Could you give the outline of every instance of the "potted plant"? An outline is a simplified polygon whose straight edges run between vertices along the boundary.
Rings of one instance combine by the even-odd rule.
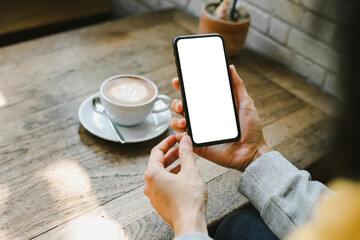
[[[233,1],[232,8],[228,0],[222,0],[219,2],[214,2],[206,4],[202,7],[200,18],[199,27],[199,34],[214,33],[218,33],[222,35],[225,41],[228,55],[230,56],[240,51],[243,47],[245,42],[251,19],[249,13],[243,8],[237,8],[237,0]]]

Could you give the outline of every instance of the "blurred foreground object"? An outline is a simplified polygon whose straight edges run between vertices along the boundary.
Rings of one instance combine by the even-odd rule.
[[[336,180],[329,185],[329,187],[338,193],[322,200],[315,209],[312,219],[308,223],[301,227],[287,238],[288,240],[309,239],[307,240],[318,239],[326,239],[330,240],[341,239],[345,240],[356,239],[360,239],[360,183],[357,183],[346,180]]]

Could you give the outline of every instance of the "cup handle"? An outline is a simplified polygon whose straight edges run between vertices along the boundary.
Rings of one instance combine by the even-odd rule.
[[[152,112],[155,113],[163,112],[164,111],[169,109],[170,107],[171,102],[171,98],[169,96],[161,94],[160,93],[157,97],[156,101],[160,101],[159,100],[163,101],[166,105],[162,107],[156,108],[154,108]]]

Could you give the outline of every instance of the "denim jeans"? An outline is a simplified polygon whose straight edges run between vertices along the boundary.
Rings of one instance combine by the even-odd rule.
[[[231,214],[222,221],[216,231],[214,240],[263,240],[261,239],[272,240],[277,240],[278,238],[274,235],[261,218],[259,213],[254,207],[250,205]]]

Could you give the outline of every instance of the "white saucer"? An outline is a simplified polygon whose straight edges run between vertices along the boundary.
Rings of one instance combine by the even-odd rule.
[[[145,121],[135,126],[127,127],[119,125],[115,125],[122,134],[124,138],[127,143],[133,143],[146,141],[154,138],[160,135],[168,129],[170,123],[171,117],[171,113],[170,109],[160,113],[152,113],[147,117]],[[96,93],[84,100],[81,105],[78,112],[79,119],[84,128],[93,134],[101,138],[111,141],[118,142],[115,134],[112,130],[105,115],[95,112],[92,105],[92,99],[95,97],[100,96],[100,93]],[[158,105],[166,104],[160,101],[156,102],[157,107]]]

